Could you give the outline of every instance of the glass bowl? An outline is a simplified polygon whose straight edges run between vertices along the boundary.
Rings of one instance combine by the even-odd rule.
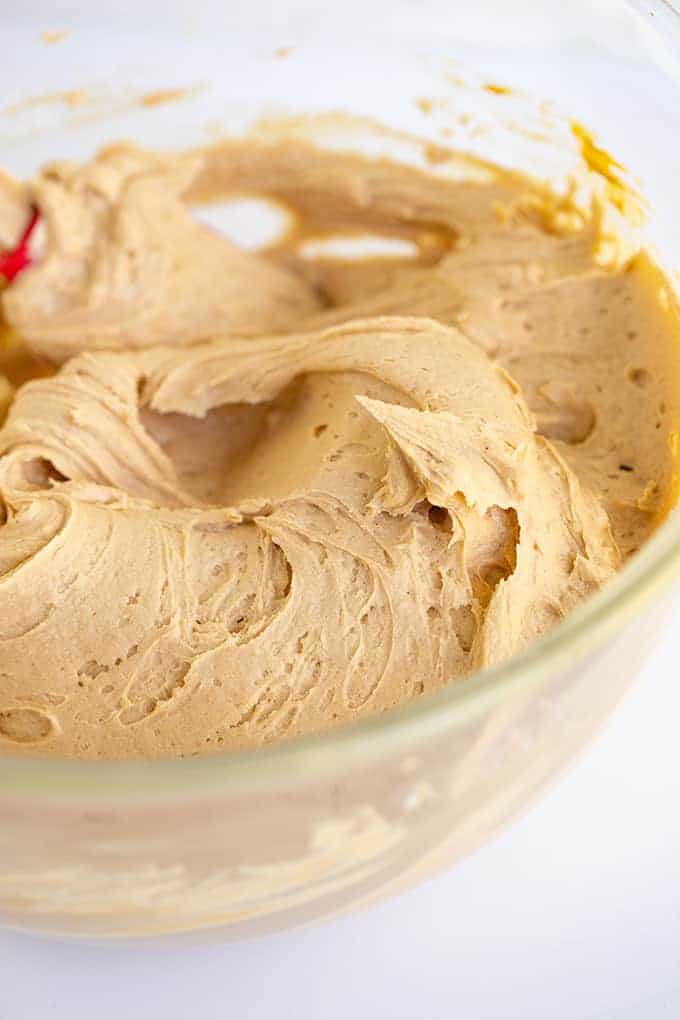
[[[680,520],[676,511],[609,586],[521,656],[376,719],[267,749],[184,761],[91,763],[0,757],[0,923],[29,930],[92,937],[137,936],[211,929],[220,937],[235,938],[288,927],[347,911],[407,886],[468,854],[516,816],[581,749],[615,705],[667,625],[670,590],[680,574]],[[679,17],[666,2],[495,2],[456,5],[438,0],[344,3],[331,8],[313,1],[192,4],[155,0],[92,4],[28,1],[0,15],[4,56],[0,64],[2,164],[19,175],[52,157],[86,157],[98,146],[120,136],[170,149],[205,142],[217,131],[239,131],[261,113],[338,110],[366,115],[427,137],[434,129],[416,99],[444,93],[475,104],[475,116],[496,130],[472,132],[468,144],[484,154],[535,169],[536,152],[513,144],[513,119],[549,113],[544,99],[586,126],[633,172],[650,204],[649,238],[665,263],[680,263],[680,156]],[[509,85],[519,105],[503,107]]]

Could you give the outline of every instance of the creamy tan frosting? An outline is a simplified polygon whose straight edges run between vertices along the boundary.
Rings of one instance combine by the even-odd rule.
[[[553,198],[525,177],[474,163],[450,180],[411,166],[318,148],[303,140],[259,138],[174,158],[118,145],[83,167],[54,164],[21,191],[20,202],[39,205],[46,227],[42,258],[3,293],[3,309],[21,351],[63,365],[57,373],[25,382],[29,370],[6,361],[6,422],[0,432],[0,492],[6,520],[0,528],[0,748],[87,757],[174,756],[256,745],[382,711],[518,652],[599,588],[660,520],[670,498],[674,469],[669,442],[678,411],[677,311],[663,276],[644,253],[604,245],[603,210]],[[195,222],[186,203],[242,191],[268,196],[294,213],[295,228],[266,252],[247,254]],[[305,255],[310,239],[361,232],[410,241],[413,257],[343,258]]]
[[[40,208],[48,232],[45,256],[29,275],[19,278],[3,298],[7,320],[27,340],[34,352],[60,362],[82,349],[134,348],[175,343],[232,330],[248,335],[289,328],[317,306],[313,292],[292,272],[241,250],[195,221],[180,197],[202,166],[200,157],[166,157],[118,145],[103,152],[93,163],[82,166],[63,163],[51,164],[28,190],[27,198]]]

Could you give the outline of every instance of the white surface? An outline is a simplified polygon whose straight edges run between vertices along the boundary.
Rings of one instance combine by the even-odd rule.
[[[661,1020],[680,1017],[680,684],[680,628],[656,652],[639,681],[597,742],[548,796],[498,840],[449,873],[400,898],[338,922],[248,943],[219,946],[169,945],[88,946],[0,933],[0,1020],[137,1020],[227,1020],[349,1020]],[[680,625],[680,600],[674,618]]]

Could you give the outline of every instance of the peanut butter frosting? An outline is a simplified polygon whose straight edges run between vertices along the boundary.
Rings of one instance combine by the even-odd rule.
[[[1,293],[7,329],[0,364],[0,579],[0,750],[96,758],[190,756],[312,733],[390,708],[520,652],[603,585],[658,525],[671,501],[678,408],[678,313],[668,282],[646,252],[633,244],[594,173],[589,202],[554,194],[524,175],[459,156],[455,174],[315,145],[306,138],[258,136],[175,156],[115,145],[84,165],[54,163],[26,184],[0,178],[0,240],[15,236],[32,206],[40,211],[42,236],[34,263]],[[290,218],[286,234],[258,252],[245,251],[195,220],[194,205],[244,193],[275,202]],[[383,254],[348,257],[323,246],[330,240],[368,237],[385,244]]]

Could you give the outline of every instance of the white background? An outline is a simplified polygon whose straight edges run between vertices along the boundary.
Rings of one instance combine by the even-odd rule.
[[[680,1015],[680,600],[675,617],[677,633],[670,633],[600,739],[546,797],[504,835],[451,872],[398,899],[337,922],[248,943],[201,947],[185,943],[90,946],[0,932],[0,1020],[227,1020],[383,1020],[662,1020]],[[16,5],[35,18],[37,8],[59,25],[55,7],[71,7],[84,17],[83,4],[49,2]],[[189,11],[192,5],[163,3],[163,9]],[[98,18],[101,4],[87,8]]]
[[[156,1020],[276,1020],[595,1020],[666,1020],[680,1015],[680,600],[673,629],[597,742],[537,806],[500,838],[449,873],[402,897],[341,921],[246,943],[205,946],[184,943],[91,945],[43,940],[0,932],[0,1020]]]

